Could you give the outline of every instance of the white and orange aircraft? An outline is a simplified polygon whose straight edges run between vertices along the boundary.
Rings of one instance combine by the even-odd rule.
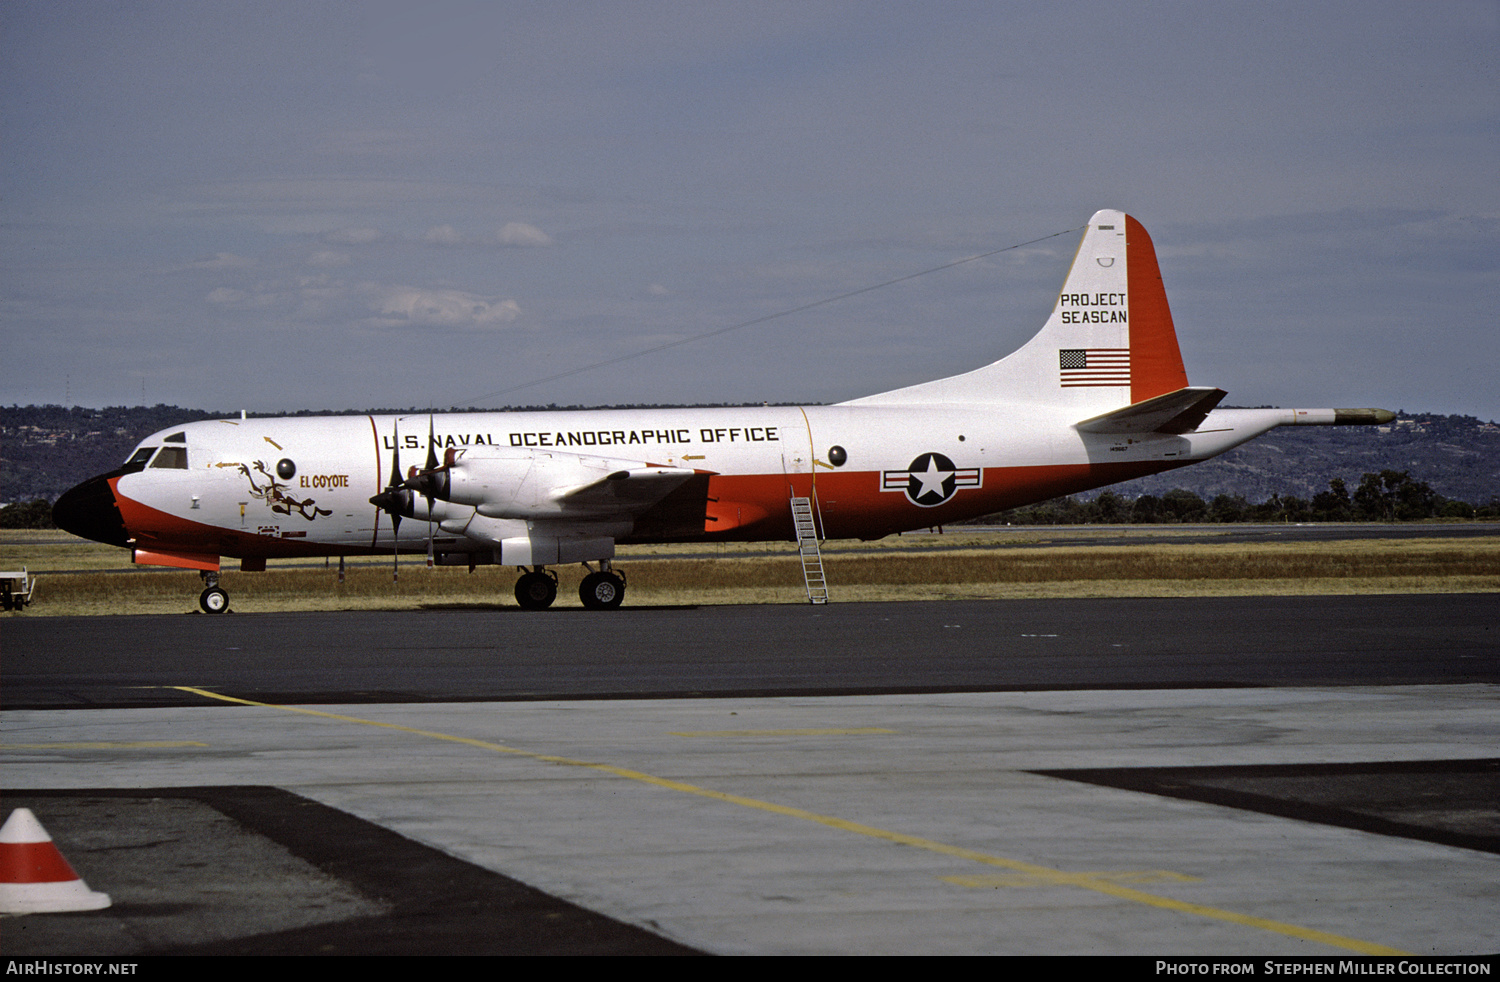
[[[225,419],[172,427],[144,439],[121,468],[71,488],[53,508],[56,525],[84,537],[130,549],[135,563],[198,569],[207,583],[199,602],[208,613],[226,610],[229,595],[217,585],[222,557],[239,558],[241,570],[264,570],[267,558],[423,552],[439,565],[501,564],[522,569],[515,596],[524,608],[545,609],[557,595],[554,565],[580,563],[591,568],[579,591],[586,607],[618,607],[626,582],[612,564],[617,543],[795,540],[793,500],[808,499],[819,538],[870,538],[946,524],[1203,461],[1281,425],[1365,424],[1388,421],[1393,414],[1375,409],[1218,409],[1223,389],[1189,386],[1151,239],[1135,218],[1107,209],[1092,216],[1048,321],[1026,345],[1003,359],[968,373],[827,406],[472,413],[432,415]]]

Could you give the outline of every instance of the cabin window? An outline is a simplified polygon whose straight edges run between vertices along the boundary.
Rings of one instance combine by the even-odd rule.
[[[163,447],[151,464],[151,468],[187,469],[187,451],[185,447]]]

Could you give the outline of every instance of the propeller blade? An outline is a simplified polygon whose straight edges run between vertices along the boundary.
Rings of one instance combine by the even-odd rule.
[[[393,422],[393,448],[391,472],[387,487],[378,497],[384,500],[382,506],[391,516],[393,528],[393,539],[398,535],[401,518],[400,505],[405,503],[402,495],[403,483],[401,474],[399,449],[400,445],[398,422]]]
[[[433,497],[430,493],[425,496],[427,506],[428,520],[427,553],[426,564],[430,569],[434,564],[433,531],[432,513],[433,509]],[[429,436],[426,469],[430,471],[435,470],[437,463],[435,447],[435,439],[434,416],[430,411],[429,416]]]
[[[393,582],[399,581],[399,528],[406,500],[406,493],[402,483],[399,455],[400,440],[399,433],[399,420],[394,420],[393,425],[393,447],[391,473],[387,487],[369,501],[391,516],[393,539]]]

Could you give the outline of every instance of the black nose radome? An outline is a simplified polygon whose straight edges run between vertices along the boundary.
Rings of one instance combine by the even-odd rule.
[[[124,547],[128,545],[128,534],[111,487],[107,481],[112,474],[92,478],[65,492],[54,505],[52,515],[54,523],[60,528],[77,536],[104,543]]]

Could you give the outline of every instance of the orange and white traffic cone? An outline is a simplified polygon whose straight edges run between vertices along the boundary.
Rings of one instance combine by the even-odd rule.
[[[20,914],[96,910],[111,906],[108,894],[91,891],[60,853],[45,830],[29,809],[19,808],[14,810],[0,830],[0,914]]]

